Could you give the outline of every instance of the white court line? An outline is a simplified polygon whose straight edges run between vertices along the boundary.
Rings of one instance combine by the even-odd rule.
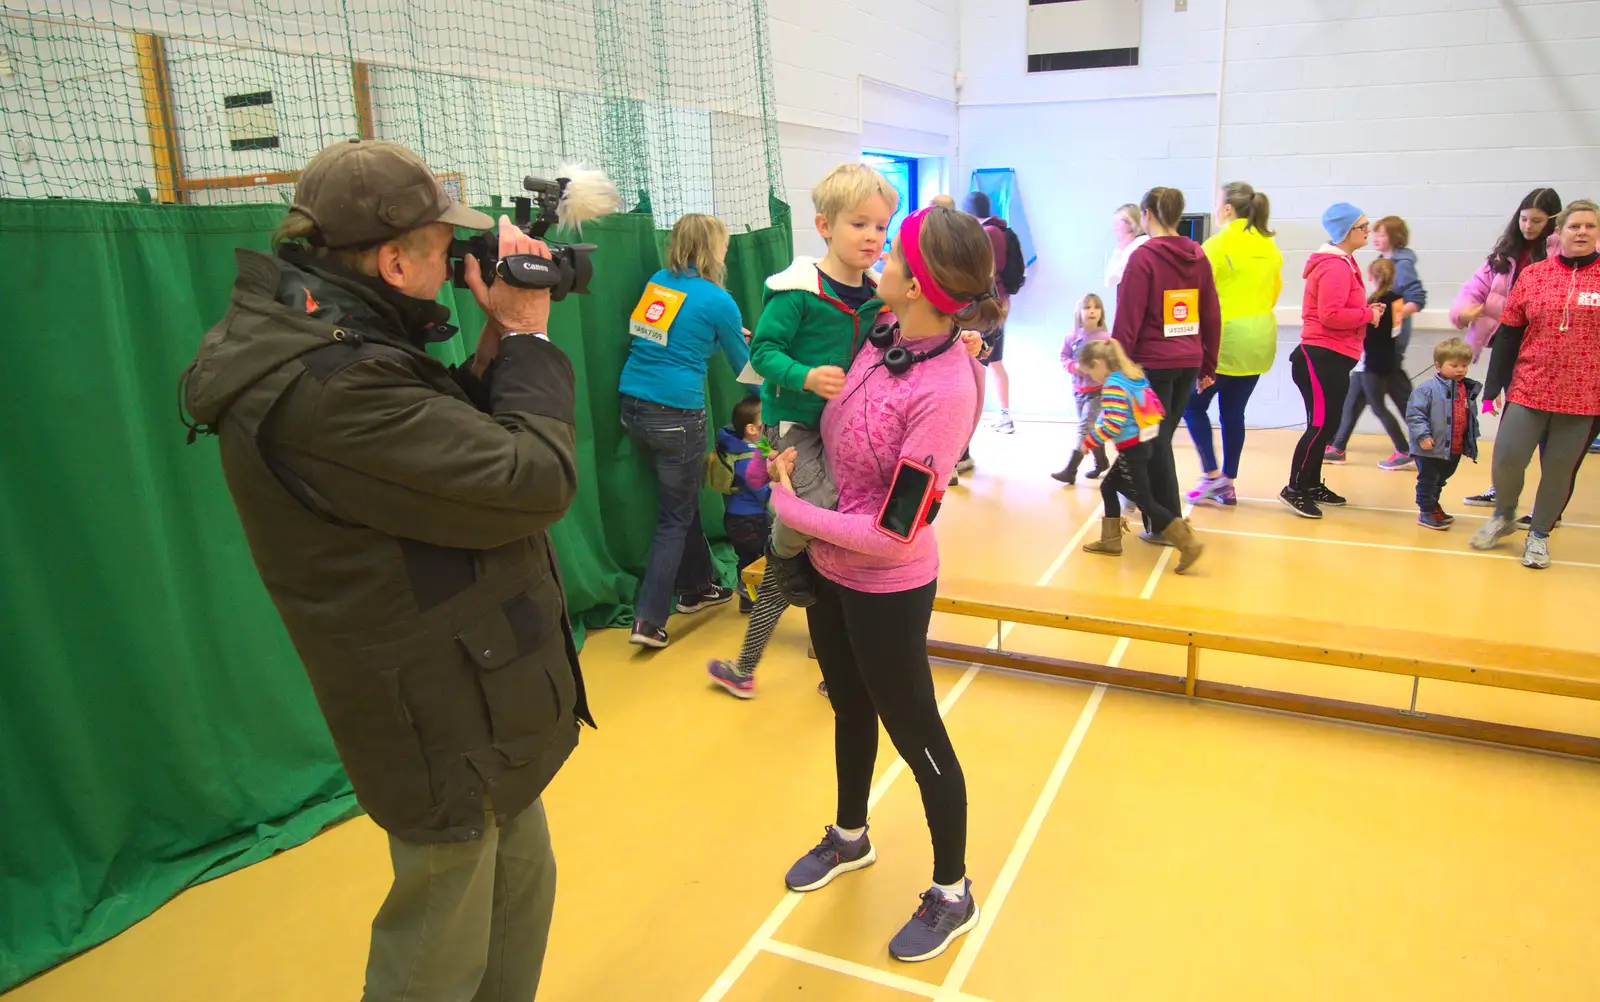
[[[1280,534],[1274,534],[1196,526],[1194,531],[1215,534],[1324,545],[1347,546],[1448,556],[1516,561],[1520,563],[1520,557],[1506,553],[1485,552],[1468,549],[1442,549],[1392,544]],[[1600,563],[1563,560],[1556,559],[1552,562],[1558,566],[1593,568],[1600,568]]]
[[[761,952],[779,944],[773,937],[776,931],[792,913],[804,897],[801,893],[789,891],[701,998],[701,1002],[720,1002]],[[870,791],[868,807],[869,814],[906,767],[903,759],[897,757]],[[967,690],[980,667],[972,663],[939,704],[940,717],[944,718],[963,693]],[[1052,563],[1044,576],[1037,583],[1039,587],[1047,585],[1077,546],[1087,531],[1087,526],[1098,520],[1098,515],[1085,524]],[[989,648],[997,649],[1017,624],[1006,623],[998,627]]]
[[[1416,508],[1395,508],[1352,505],[1345,505],[1347,509],[1354,510],[1406,514],[1416,514]],[[1279,499],[1257,498],[1240,496],[1237,500],[1262,504],[1278,505],[1282,503]],[[1600,525],[1568,522],[1563,522],[1560,527],[1565,527],[1585,529],[1600,529]],[[1493,516],[1468,512],[1451,517],[1485,520]]]
[[[938,1002],[955,1002],[963,997],[961,991],[975,964],[979,953],[986,942],[1055,801],[1106,692],[1106,684],[1097,684],[1086,703],[993,886],[986,896],[978,926],[967,936],[936,998]],[[1139,596],[1147,601],[1153,594],[1175,550],[1165,546]],[[1120,638],[1107,663],[1110,668],[1118,667],[1129,646],[1128,638]],[[1193,505],[1182,513],[1187,517]]]
[[[860,964],[772,939],[766,946],[766,951],[827,970],[926,998],[950,999],[954,1002],[986,1002],[976,997],[962,994],[954,996],[943,995],[938,985]]]

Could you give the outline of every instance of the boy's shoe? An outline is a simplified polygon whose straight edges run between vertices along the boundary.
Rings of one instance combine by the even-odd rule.
[[[1320,483],[1316,487],[1304,492],[1308,498],[1318,505],[1340,507],[1345,506],[1349,503],[1346,498],[1334,492],[1324,483]]]
[[[767,558],[769,567],[773,569],[775,584],[793,607],[804,609],[810,607],[816,603],[815,583],[811,573],[809,560],[804,553],[790,558],[780,557],[769,548]]]
[[[889,951],[892,957],[903,962],[918,962],[932,959],[943,953],[954,940],[975,928],[981,914],[972,893],[970,879],[964,879],[962,896],[953,902],[939,889],[933,886],[923,893],[920,904],[913,916],[891,941]]]
[[[1202,478],[1195,489],[1187,493],[1186,498],[1190,503],[1195,504],[1209,501],[1228,506],[1237,506],[1237,498],[1233,482],[1225,476],[1214,479]]]
[[[1319,506],[1304,493],[1296,490],[1291,487],[1285,487],[1280,493],[1279,497],[1280,501],[1296,514],[1302,517],[1310,519],[1321,519],[1323,514]]]
[[[1537,569],[1544,569],[1549,567],[1551,562],[1548,547],[1548,537],[1538,536],[1530,532],[1526,541],[1522,562],[1525,567]]]
[[[1410,455],[1395,451],[1389,458],[1382,460],[1377,464],[1379,468],[1388,471],[1397,471],[1414,467],[1414,459]]]
[[[1325,448],[1324,459],[1324,464],[1343,465],[1347,463],[1347,454],[1346,450],[1337,449],[1330,445]]]
[[[751,699],[754,695],[754,673],[742,673],[734,662],[719,659],[710,661],[707,667],[708,674],[713,682],[735,697],[742,699]]]
[[[871,865],[876,859],[875,851],[870,842],[869,833],[864,831],[860,838],[851,841],[839,834],[835,826],[827,825],[823,840],[793,865],[786,874],[785,882],[790,891],[807,892],[820,889],[839,875]]]
[[[1513,520],[1495,514],[1474,534],[1469,544],[1473,549],[1483,551],[1493,549],[1501,539],[1515,531]]]
[[[1448,530],[1451,526],[1451,521],[1437,510],[1423,512],[1419,515],[1418,524],[1426,528],[1441,531]]]
[[[1444,512],[1442,508],[1436,503],[1432,511],[1437,517],[1452,525],[1455,523],[1455,517]]]
[[[1465,498],[1463,503],[1468,506],[1479,507],[1494,507],[1496,502],[1495,490],[1492,486],[1490,489],[1480,494],[1469,496]]]
[[[648,623],[642,620],[635,620],[629,643],[637,646],[655,649],[665,648],[669,644],[668,634],[664,628]]]
[[[679,597],[676,607],[677,612],[681,614],[693,614],[718,605],[727,604],[734,596],[733,590],[713,584],[696,594]]]
[[[1002,412],[1000,417],[996,424],[994,429],[997,433],[1006,434],[1014,434],[1015,430],[1014,423],[1008,413]]]
[[[1515,529],[1525,531],[1531,529],[1532,519],[1532,513],[1519,517],[1515,523]],[[1552,526],[1552,529],[1560,527],[1562,522],[1559,516]]]
[[[961,474],[972,472],[975,468],[975,463],[969,454],[960,458],[954,468],[956,473]]]
[[[960,477],[958,473],[953,473],[947,483],[947,487],[956,487],[960,485]]]

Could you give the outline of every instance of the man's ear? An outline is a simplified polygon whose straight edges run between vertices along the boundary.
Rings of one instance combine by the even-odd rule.
[[[376,249],[375,262],[378,276],[391,286],[400,287],[406,282],[406,264],[399,245],[394,242],[385,242]]]

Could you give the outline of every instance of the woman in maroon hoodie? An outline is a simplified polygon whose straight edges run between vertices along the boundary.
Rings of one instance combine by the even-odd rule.
[[[1176,232],[1184,210],[1184,197],[1178,189],[1157,187],[1146,193],[1140,204],[1141,220],[1150,238],[1131,254],[1117,291],[1117,306],[1113,334],[1128,356],[1143,368],[1165,411],[1149,464],[1150,491],[1161,507],[1173,512],[1183,511],[1171,441],[1193,393],[1214,383],[1221,333],[1220,311],[1212,268],[1200,245]],[[1140,538],[1164,546],[1166,542],[1147,527]]]
[[[1288,484],[1279,495],[1283,503],[1302,518],[1322,518],[1322,505],[1344,506],[1347,500],[1329,489],[1322,479],[1323,456],[1339,425],[1352,369],[1363,353],[1368,323],[1376,324],[1386,308],[1383,304],[1368,305],[1362,271],[1352,254],[1367,244],[1371,225],[1360,209],[1348,203],[1337,203],[1325,211],[1321,220],[1330,242],[1311,255],[1305,267],[1301,343],[1291,355],[1292,378],[1304,398],[1308,426],[1295,447]]]

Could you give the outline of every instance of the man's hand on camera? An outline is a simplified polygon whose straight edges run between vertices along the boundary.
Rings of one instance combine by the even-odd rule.
[[[465,280],[480,307],[499,331],[547,332],[551,301],[549,289],[522,289],[502,280],[486,287],[482,280],[479,263],[471,254],[465,260]],[[551,254],[546,244],[527,235],[517,228],[506,215],[499,219],[498,240],[498,254],[502,258],[514,255],[532,255],[548,258]]]

